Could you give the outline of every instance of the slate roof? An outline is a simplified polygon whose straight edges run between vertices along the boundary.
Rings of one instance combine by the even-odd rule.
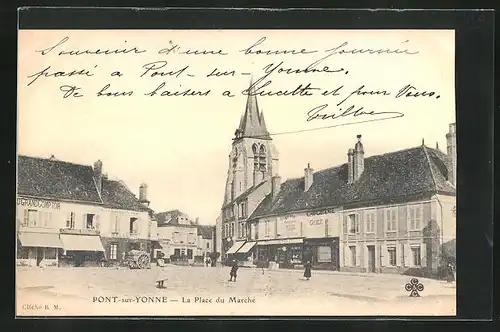
[[[131,191],[127,187],[123,182],[102,178],[102,189],[100,197],[94,178],[94,172],[92,166],[72,163],[51,158],[50,159],[18,155],[18,194],[23,195],[44,198],[75,201],[103,205],[107,207],[127,210],[140,211],[148,211],[149,209],[142,205]]]
[[[177,210],[173,210],[162,212],[157,213],[156,212],[155,217],[159,226],[168,224],[169,225],[193,226],[196,226],[194,222],[190,220],[190,224],[180,224],[179,221],[179,217],[184,217],[189,219],[189,217],[184,213],[179,210],[175,209]]]
[[[407,201],[425,198],[434,193],[455,194],[455,188],[447,181],[448,171],[448,162],[445,154],[440,151],[423,146],[365,158],[364,171],[359,179],[351,184],[347,183],[347,163],[334,167],[315,172],[313,176],[313,184],[307,192],[304,191],[304,178],[290,179],[282,183],[280,192],[273,201],[270,194],[265,198],[253,213],[250,219],[254,219],[263,216],[330,206],[341,206],[348,208],[394,203],[401,203]]]
[[[200,225],[198,228],[198,235],[201,235],[203,239],[211,239],[213,238],[213,234],[215,230],[215,226],[204,225]]]
[[[79,201],[93,203],[102,203],[94,181],[94,173],[91,166],[71,163],[57,160],[31,157],[20,155],[18,158],[18,194],[43,198],[48,198]]]
[[[122,181],[118,181],[106,179],[102,179],[102,189],[101,193],[103,202],[106,207],[128,210],[139,211],[149,211],[149,209],[139,202],[138,198],[132,193]]]
[[[225,204],[224,204],[222,208],[226,207],[233,204],[238,203],[242,201],[255,191],[262,186],[267,183],[267,181],[263,181],[256,186],[253,186],[248,189],[242,193],[234,199]]]

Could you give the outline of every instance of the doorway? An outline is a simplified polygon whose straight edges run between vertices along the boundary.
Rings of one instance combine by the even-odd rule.
[[[375,256],[376,258],[375,251],[375,246],[373,245],[369,245],[368,247],[367,245],[368,251],[368,272],[376,272],[375,267]]]
[[[36,250],[36,266],[40,266],[40,264],[44,257],[44,248],[38,247]]]

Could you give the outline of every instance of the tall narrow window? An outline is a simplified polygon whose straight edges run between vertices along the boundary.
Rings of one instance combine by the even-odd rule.
[[[396,231],[397,229],[397,218],[396,209],[390,209],[386,210],[386,230],[389,231]]]
[[[356,266],[356,256],[357,258],[356,250],[356,246],[350,246],[351,256],[351,266]]]
[[[266,171],[266,163],[267,165],[266,159],[267,159],[266,155],[266,151],[264,146],[262,145],[260,146],[259,155],[259,171]]]
[[[368,233],[374,233],[375,231],[375,219],[376,213],[372,211],[367,211],[365,214],[365,232]]]
[[[37,225],[37,219],[38,211],[36,210],[28,210],[28,226],[31,227],[36,227]]]
[[[118,245],[116,243],[112,243],[110,246],[110,259],[115,260],[116,260],[118,256],[117,255],[117,249]]]
[[[413,260],[413,266],[421,266],[421,252],[420,247],[411,247],[411,251]]]
[[[410,230],[419,230],[421,229],[422,221],[422,207],[418,205],[414,206],[409,206],[408,216],[409,220],[409,226]]]
[[[254,170],[257,171],[259,167],[259,160],[258,149],[256,144],[253,144],[252,149],[253,154],[254,158]]]
[[[138,225],[137,218],[130,218],[130,220],[129,229],[131,234],[137,234],[138,232]]]
[[[358,233],[359,233],[359,224],[358,219],[356,214],[351,214],[348,216],[349,222],[349,233],[353,234]]]

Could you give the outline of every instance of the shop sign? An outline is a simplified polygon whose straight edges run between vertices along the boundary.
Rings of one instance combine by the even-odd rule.
[[[25,198],[17,198],[17,205],[19,206],[23,206],[37,208],[45,208],[56,209],[60,209],[60,202],[50,201],[37,199]]]

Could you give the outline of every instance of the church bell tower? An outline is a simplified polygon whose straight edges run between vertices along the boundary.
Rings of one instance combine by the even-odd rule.
[[[251,82],[248,94],[245,110],[241,117],[240,123],[234,134],[232,142],[232,147],[229,157],[228,169],[224,203],[226,205],[234,200],[243,193],[278,174],[279,155],[274,145],[271,137],[266,127],[263,113],[259,108],[257,98],[253,93],[252,83]]]

